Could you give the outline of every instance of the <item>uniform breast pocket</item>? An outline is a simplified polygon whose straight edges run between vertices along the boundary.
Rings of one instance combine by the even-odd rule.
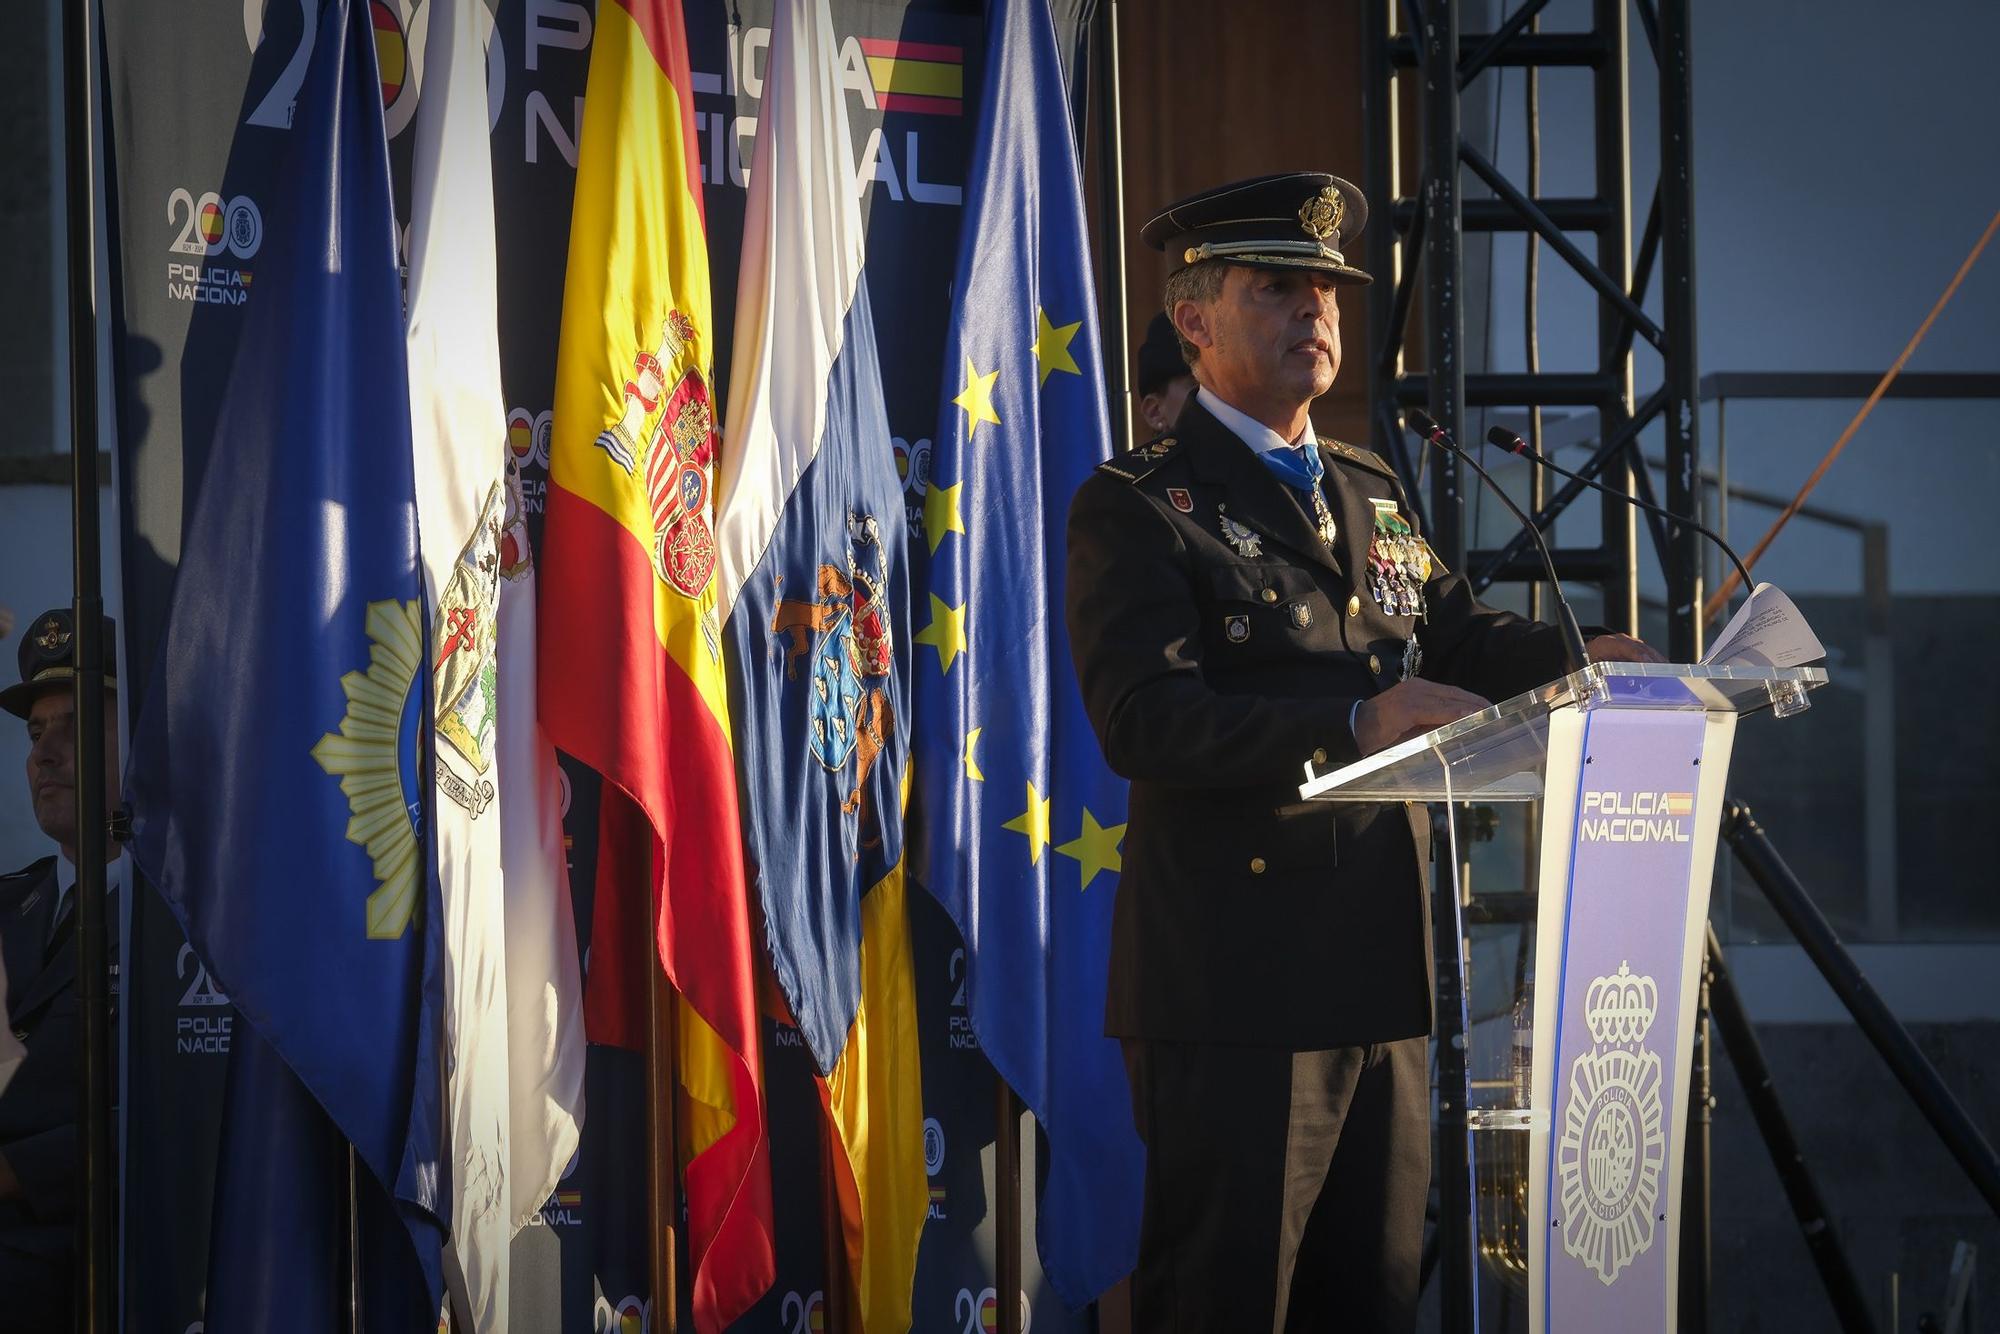
[[[1315,636],[1331,625],[1330,603],[1308,570],[1281,564],[1234,564],[1212,569],[1209,587],[1214,624],[1205,628],[1205,637],[1233,656],[1246,660],[1287,652],[1315,643]]]

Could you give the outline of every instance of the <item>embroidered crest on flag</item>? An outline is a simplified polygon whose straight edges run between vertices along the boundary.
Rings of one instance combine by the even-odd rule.
[[[656,349],[636,353],[631,375],[623,386],[623,413],[594,440],[630,478],[642,469],[653,521],[655,573],[685,598],[699,598],[710,587],[716,564],[716,546],[708,515],[714,457],[714,424],[710,389],[693,355],[699,334],[689,316],[674,308],[664,317]]]
[[[873,766],[887,742],[892,723],[887,689],[878,683],[888,677],[893,667],[893,628],[886,599],[887,557],[874,516],[849,516],[846,568],[828,562],[818,566],[815,599],[779,599],[775,608],[771,633],[784,644],[786,678],[797,680],[799,659],[810,656],[809,746],[815,759],[831,773],[843,773],[850,758],[857,760],[854,786],[842,797],[841,812],[858,815],[865,829],[869,822],[866,785]],[[874,847],[880,831],[864,839],[864,846]]]
[[[323,770],[337,778],[352,813],[345,832],[349,841],[364,847],[371,859],[376,887],[366,900],[366,935],[372,939],[399,939],[411,924],[423,882],[416,817],[422,806],[418,775],[421,693],[414,687],[422,668],[423,632],[418,603],[387,599],[367,604],[366,629],[370,644],[368,669],[345,672],[340,681],[347,708],[337,731],[323,735],[310,752]]]
[[[497,482],[489,491],[481,516],[465,543],[440,594],[433,631],[436,723],[439,737],[472,771],[474,778],[451,774],[446,754],[440,750],[438,776],[441,790],[477,817],[492,797],[492,784],[477,779],[491,768],[490,748],[496,724],[496,611],[501,573],[504,490]]]

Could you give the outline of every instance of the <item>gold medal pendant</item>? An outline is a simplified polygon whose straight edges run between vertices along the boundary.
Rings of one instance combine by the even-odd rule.
[[[1312,492],[1312,498],[1317,530],[1322,541],[1329,547],[1333,546],[1337,538],[1338,528],[1331,509],[1317,485]]]

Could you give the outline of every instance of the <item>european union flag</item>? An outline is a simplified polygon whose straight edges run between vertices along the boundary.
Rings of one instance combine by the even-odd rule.
[[[361,1235],[357,1256],[370,1328],[434,1328],[440,1308],[441,1191],[435,1009],[438,975],[437,889],[431,845],[430,640],[422,595],[400,280],[379,78],[367,4],[335,0],[324,11],[267,219],[270,226],[206,470],[184,530],[182,563],[127,778],[137,858],[174,910],[201,960],[240,1012],[226,1114],[207,1307],[208,1331],[332,1329],[348,1276],[334,1245],[346,1236],[349,1143]]]
[[[1126,786],[1105,767],[1074,680],[1062,610],[1066,508],[1078,484],[1108,454],[1109,432],[1078,164],[1052,20],[1045,0],[994,0],[987,15],[988,65],[968,182],[941,413],[922,525],[931,560],[918,621],[914,753],[920,815],[913,836],[913,873],[953,915],[967,945],[970,1021],[988,1057],[1043,1124],[1051,1155],[1038,1223],[1042,1267],[1066,1302],[1080,1306],[1128,1273],[1136,1260],[1143,1168],[1118,1046],[1102,1032],[1111,917],[1125,823]]]

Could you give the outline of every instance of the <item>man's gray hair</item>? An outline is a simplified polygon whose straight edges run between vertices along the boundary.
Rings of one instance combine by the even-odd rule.
[[[1163,289],[1163,304],[1185,362],[1192,369],[1198,360],[1199,348],[1182,336],[1174,317],[1174,309],[1181,301],[1192,301],[1198,304],[1210,303],[1220,298],[1228,265],[1224,260],[1210,258],[1180,269],[1168,276]]]

